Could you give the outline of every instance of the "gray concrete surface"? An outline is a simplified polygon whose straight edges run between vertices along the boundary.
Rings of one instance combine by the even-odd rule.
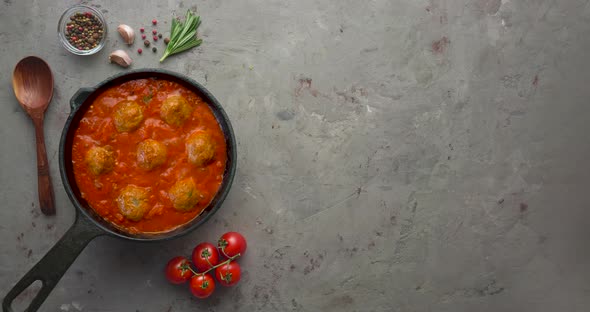
[[[90,1],[105,13],[111,32],[120,22],[139,27],[158,17],[161,29],[168,29],[171,14],[196,6],[202,17],[203,46],[159,65],[151,51],[135,59],[133,68],[160,67],[186,74],[205,84],[224,105],[235,127],[239,144],[239,170],[230,195],[214,219],[187,237],[162,244],[142,245],[106,238],[95,239],[83,252],[42,307],[42,311],[552,311],[588,311],[590,302],[590,254],[587,240],[590,234],[589,159],[590,4],[585,0],[428,0],[172,1]],[[124,47],[116,33],[110,32],[107,47],[95,57],[75,57],[62,48],[56,37],[56,23],[63,10],[75,1],[4,1],[0,3],[0,137],[3,145],[0,155],[0,294],[4,294],[48,250],[73,222],[73,209],[59,179],[57,152],[59,136],[69,111],[68,100],[78,88],[92,85],[123,70],[106,62],[109,51]],[[214,240],[227,229],[243,232],[250,243],[241,284],[231,289],[223,289],[207,300],[198,301],[184,288],[167,284],[161,271],[164,264],[172,255],[188,254],[197,242]],[[58,215],[50,218],[38,214],[33,127],[11,93],[10,75],[17,60],[32,53],[46,59],[55,71],[55,93],[45,124],[52,178],[55,184]]]

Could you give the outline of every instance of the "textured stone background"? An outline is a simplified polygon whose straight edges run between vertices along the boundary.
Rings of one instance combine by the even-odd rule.
[[[74,212],[59,179],[57,152],[60,132],[69,113],[68,100],[79,87],[91,86],[123,70],[106,62],[109,51],[125,47],[114,30],[119,23],[146,27],[153,17],[160,19],[159,29],[168,30],[171,13],[197,7],[202,19],[203,46],[161,64],[150,51],[138,58],[131,47],[135,68],[160,67],[186,74],[203,83],[221,101],[233,122],[239,145],[238,175],[226,203],[210,222],[187,237],[166,243],[144,245],[107,238],[96,239],[83,252],[44,304],[42,311],[478,311],[587,311],[590,303],[589,200],[590,153],[589,128],[590,68],[590,4],[585,0],[384,0],[100,1],[88,1],[105,13],[111,31],[106,48],[94,57],[76,57],[63,50],[55,35],[58,17],[73,1],[4,0],[0,5],[0,136],[2,143],[0,161],[0,294],[4,295],[21,276],[46,253],[72,223]],[[196,301],[185,288],[167,285],[161,269],[174,254],[189,254],[196,242],[215,239],[226,230],[242,231],[249,241],[242,282],[236,288],[220,290],[209,300]],[[58,216],[48,218],[38,214],[33,126],[18,105],[10,88],[10,75],[18,59],[31,54],[42,56],[51,64],[55,77],[55,96],[48,111],[45,128],[52,176],[55,185]],[[20,302],[31,300],[30,292]]]

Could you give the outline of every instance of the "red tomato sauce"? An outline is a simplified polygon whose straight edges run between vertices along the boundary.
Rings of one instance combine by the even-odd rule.
[[[192,220],[206,208],[219,189],[222,181],[227,159],[225,139],[220,127],[210,108],[198,95],[176,82],[153,79],[138,79],[109,88],[96,98],[81,120],[75,132],[73,147],[73,163],[75,178],[82,196],[99,215],[116,226],[130,233],[149,233],[169,231]],[[115,200],[122,188],[130,184],[149,189],[149,210],[140,221],[130,221],[121,214]],[[215,157],[204,167],[199,168],[188,162],[185,141],[193,131],[205,131],[210,134],[215,146]],[[204,196],[193,210],[186,212],[181,212],[174,209],[168,194],[171,187],[178,181],[192,176],[199,192]],[[139,128],[133,131],[120,133],[115,128],[112,117],[114,105],[124,100],[133,100],[142,106],[144,119]],[[146,139],[153,139],[161,142],[167,147],[167,158],[164,164],[149,171],[139,168],[136,159],[137,144]],[[191,116],[179,127],[167,125],[160,117],[160,108],[164,100],[171,95],[182,95],[193,108]],[[94,146],[111,146],[114,152],[115,160],[114,169],[108,173],[96,176],[89,171],[85,158],[87,151]]]

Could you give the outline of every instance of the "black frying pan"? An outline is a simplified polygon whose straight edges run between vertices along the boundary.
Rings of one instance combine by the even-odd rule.
[[[143,69],[126,72],[112,77],[102,82],[93,88],[81,88],[74,95],[70,101],[71,111],[63,130],[59,148],[60,171],[65,190],[76,209],[76,217],[73,225],[56,244],[10,291],[3,300],[2,306],[4,312],[13,312],[11,305],[14,299],[33,283],[39,279],[42,283],[42,287],[27,309],[27,312],[37,311],[69,267],[89,242],[96,237],[104,235],[140,242],[162,241],[185,235],[200,226],[218,210],[228,193],[234,177],[236,168],[236,146],[235,137],[229,120],[225,112],[217,100],[201,85],[192,79],[176,73],[158,69]],[[142,78],[152,78],[163,79],[177,82],[198,94],[208,103],[219,124],[225,136],[227,148],[227,163],[222,184],[218,192],[204,212],[190,222],[170,232],[151,234],[129,234],[115,227],[95,213],[81,196],[74,177],[72,162],[72,146],[74,133],[81,119],[92,102],[101,92],[110,87],[127,81]]]

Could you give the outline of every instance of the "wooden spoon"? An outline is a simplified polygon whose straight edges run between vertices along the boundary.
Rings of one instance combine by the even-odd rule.
[[[43,127],[44,114],[52,98],[53,92],[53,78],[51,70],[47,63],[43,60],[34,56],[30,56],[21,60],[16,66],[13,73],[12,82],[15,95],[20,104],[34,122],[37,147],[38,190],[41,211],[46,215],[55,215],[55,210],[54,195],[46,152]]]

